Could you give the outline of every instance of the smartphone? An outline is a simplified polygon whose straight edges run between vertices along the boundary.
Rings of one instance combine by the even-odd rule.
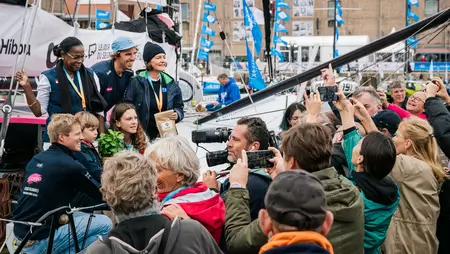
[[[324,102],[336,101],[338,100],[338,96],[336,94],[338,91],[338,87],[336,86],[321,86],[323,87],[318,87],[318,89],[320,96],[321,101]]]
[[[267,168],[271,168],[275,165],[273,163],[269,161],[271,159],[275,157],[274,153],[272,151],[268,150],[258,150],[256,151],[247,151],[248,164],[248,168],[250,169]]]

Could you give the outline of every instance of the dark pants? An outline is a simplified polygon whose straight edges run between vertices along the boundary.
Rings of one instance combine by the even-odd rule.
[[[207,104],[206,107],[207,111],[215,111],[221,108],[222,108],[222,104],[221,103],[216,106],[213,105],[215,104]]]

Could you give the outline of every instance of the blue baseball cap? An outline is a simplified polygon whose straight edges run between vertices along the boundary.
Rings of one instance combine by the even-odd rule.
[[[114,53],[120,51],[126,50],[132,48],[139,46],[136,44],[128,37],[120,36],[122,37],[118,37],[112,44],[112,49]]]

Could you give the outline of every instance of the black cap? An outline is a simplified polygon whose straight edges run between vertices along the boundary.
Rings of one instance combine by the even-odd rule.
[[[164,49],[160,46],[157,44],[149,42],[148,41],[145,45],[143,53],[143,58],[144,62],[149,62],[154,57],[159,54],[162,53],[166,54]]]
[[[398,115],[398,114],[393,111],[389,110],[382,110],[375,114],[372,118],[375,124],[378,128],[386,128],[392,136],[395,134],[401,121],[401,119]]]
[[[318,178],[309,172],[302,170],[288,170],[278,175],[270,185],[265,197],[265,207],[270,217],[275,221],[282,224],[298,228],[304,230],[311,230],[319,228],[324,222],[326,215],[326,204],[325,193],[322,185]]]

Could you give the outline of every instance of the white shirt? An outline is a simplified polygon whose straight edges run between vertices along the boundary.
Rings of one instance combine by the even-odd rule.
[[[48,113],[47,110],[50,97],[51,89],[50,81],[48,79],[46,75],[42,74],[41,74],[38,81],[37,82],[37,95],[36,99],[39,101],[41,108],[41,112],[43,115]],[[97,90],[98,91],[100,91],[100,84],[98,76],[93,71],[93,75]],[[102,116],[104,116],[104,112],[96,112],[95,114]]]

